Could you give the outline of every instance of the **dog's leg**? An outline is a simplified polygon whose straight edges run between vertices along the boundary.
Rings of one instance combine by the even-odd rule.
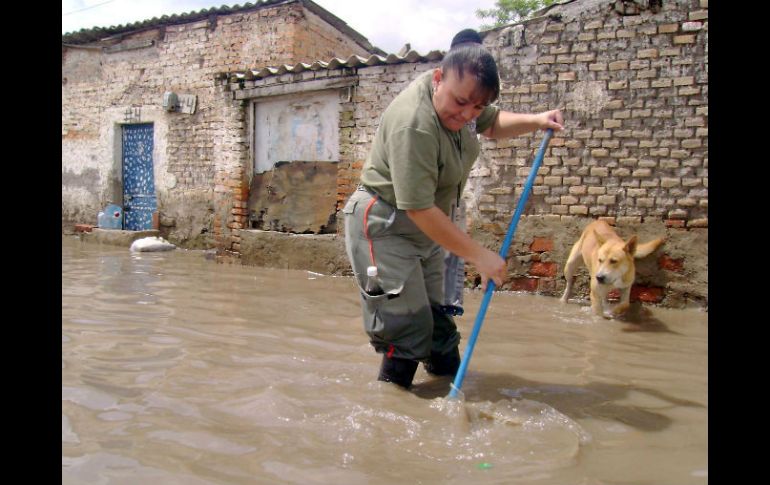
[[[580,262],[581,255],[580,252],[580,240],[574,244],[574,245],[565,264],[564,273],[566,284],[565,290],[561,298],[561,302],[566,303],[571,295],[574,281],[575,272]]]
[[[621,289],[620,302],[616,305],[612,311],[613,316],[616,317],[620,316],[628,310],[630,306],[630,298],[631,286]]]
[[[604,302],[606,298],[606,293],[598,282],[595,277],[591,279],[590,286],[590,295],[591,307],[594,313],[598,316],[604,316],[603,309]]]

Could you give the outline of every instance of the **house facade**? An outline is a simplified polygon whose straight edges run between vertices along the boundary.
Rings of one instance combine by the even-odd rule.
[[[248,120],[245,108],[233,99],[222,80],[223,73],[247,69],[252,66],[294,64],[302,60],[378,52],[366,39],[328,11],[308,0],[266,0],[231,9],[227,7],[156,19],[116,28],[84,30],[62,36],[62,226],[83,223],[96,225],[98,213],[111,203],[123,208],[125,229],[159,229],[168,238],[186,247],[213,247],[216,243],[215,228],[233,229],[244,223],[247,193],[241,187],[247,183],[244,168],[250,144],[246,131]]]

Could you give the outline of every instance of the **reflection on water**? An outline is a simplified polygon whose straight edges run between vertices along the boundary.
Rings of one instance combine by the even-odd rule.
[[[310,273],[216,264],[197,251],[130,253],[127,248],[100,245],[62,236],[62,483],[163,484],[283,483],[309,484],[470,483],[595,484],[604,483],[701,484],[708,483],[707,448],[707,313],[640,307],[625,322],[594,318],[585,304],[562,305],[557,298],[499,293],[492,300],[462,387],[463,401],[446,399],[450,380],[430,377],[420,367],[411,393],[375,380],[380,358],[369,348],[360,320],[360,308],[353,280]],[[466,294],[466,316],[457,320],[463,336],[469,334],[482,294]]]

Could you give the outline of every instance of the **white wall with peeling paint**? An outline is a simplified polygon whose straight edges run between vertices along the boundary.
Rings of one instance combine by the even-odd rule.
[[[300,95],[282,96],[256,103],[255,126],[255,173],[262,173],[272,169],[275,163],[285,161],[339,161],[339,96],[336,91]]]

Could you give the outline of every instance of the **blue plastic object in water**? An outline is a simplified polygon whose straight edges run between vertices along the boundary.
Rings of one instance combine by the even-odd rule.
[[[108,204],[103,211],[98,214],[98,219],[97,224],[100,229],[114,229],[121,230],[123,223],[123,210],[121,207],[114,204]]]
[[[457,395],[462,385],[467,368],[470,359],[490,301],[495,287],[494,281],[490,280],[487,283],[487,287],[461,362],[453,383],[451,385],[450,392],[447,398],[457,398]],[[525,184],[524,189],[518,203],[510,224],[500,252],[500,256],[505,259],[519,220],[535,178],[544,155],[545,150],[553,133],[553,129],[548,129],[540,146],[531,170]]]

